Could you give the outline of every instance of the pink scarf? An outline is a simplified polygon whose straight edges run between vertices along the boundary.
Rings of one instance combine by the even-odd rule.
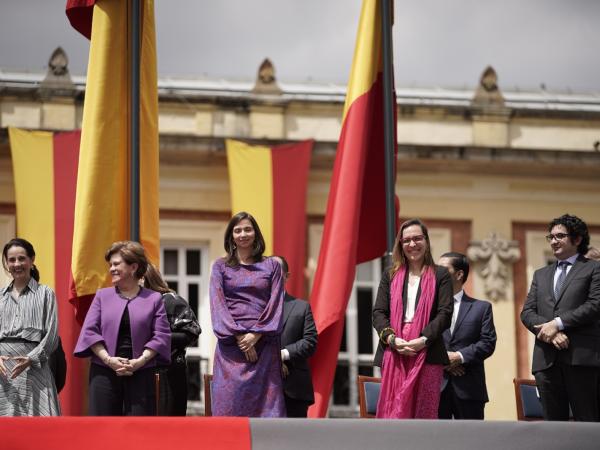
[[[384,354],[382,368],[382,385],[377,407],[377,418],[413,418],[415,407],[415,386],[425,361],[426,348],[419,352],[416,357],[403,356],[386,346]],[[402,293],[407,270],[403,265],[391,280],[390,307],[390,323],[397,336],[407,341],[417,338],[428,323],[435,295],[435,275],[432,267],[427,267],[422,275],[420,283],[420,296],[409,332],[406,336],[402,335],[402,328],[404,315]],[[413,364],[408,359],[416,359]]]

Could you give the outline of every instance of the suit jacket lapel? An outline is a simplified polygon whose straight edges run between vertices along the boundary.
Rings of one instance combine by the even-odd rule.
[[[293,301],[294,297],[290,296],[286,291],[283,306],[283,326],[285,326],[285,322],[286,323],[289,316],[294,307],[294,303]]]
[[[453,331],[453,335],[455,335],[460,325],[471,308],[473,304],[473,300],[466,295],[466,292],[463,296],[461,301],[457,318]]]

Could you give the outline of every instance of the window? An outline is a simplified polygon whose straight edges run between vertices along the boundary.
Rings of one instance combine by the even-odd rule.
[[[208,296],[209,273],[208,252],[206,246],[174,245],[164,245],[161,249],[162,256],[161,261],[161,271],[169,286],[188,302],[199,320],[209,310],[209,306],[204,304]],[[208,349],[203,349],[199,347],[188,347],[186,354],[188,377],[188,414],[197,414],[201,412],[203,407],[203,396],[202,377],[204,373],[208,373]]]
[[[374,260],[357,266],[356,276],[346,313],[345,323],[335,376],[330,411],[331,417],[355,417],[358,413],[358,394],[356,386],[357,375],[379,376],[379,369],[373,367],[372,363],[377,346],[377,336],[372,326],[372,310],[381,276],[381,260]]]

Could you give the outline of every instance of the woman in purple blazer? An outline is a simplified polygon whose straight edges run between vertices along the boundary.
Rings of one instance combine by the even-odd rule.
[[[155,415],[154,368],[159,365],[169,365],[171,334],[161,294],[140,286],[140,281],[146,271],[148,263],[143,247],[138,242],[122,241],[113,244],[106,253],[105,259],[109,264],[109,271],[114,287],[98,290],[85,319],[74,353],[76,357],[91,357],[89,380],[89,416]]]

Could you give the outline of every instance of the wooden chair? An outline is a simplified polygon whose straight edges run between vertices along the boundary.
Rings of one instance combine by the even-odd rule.
[[[357,380],[357,385],[359,396],[360,418],[375,418],[378,399],[379,397],[381,385],[381,378],[368,376],[358,375]]]
[[[531,379],[523,379],[515,378],[513,380],[515,392],[517,415],[519,421],[538,421],[543,420],[543,413],[541,401],[538,394],[535,380]]]
[[[211,397],[211,393],[213,374],[203,374],[204,390],[204,407],[205,412],[204,415],[208,417],[208,416],[212,416]]]

